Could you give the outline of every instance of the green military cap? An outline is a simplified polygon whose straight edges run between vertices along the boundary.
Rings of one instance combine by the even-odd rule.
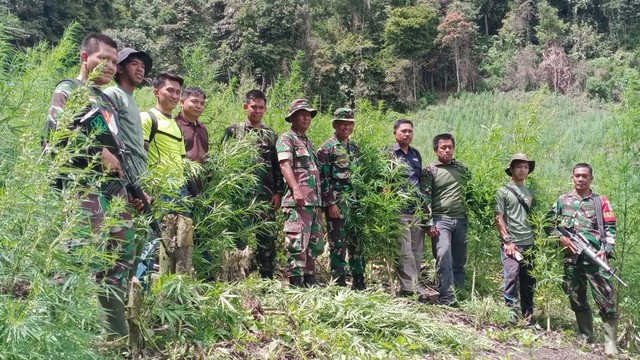
[[[355,122],[356,120],[354,116],[353,110],[349,108],[343,107],[344,108],[340,108],[336,109],[333,115],[332,121],[336,121],[337,120],[342,121],[346,121]]]
[[[505,169],[506,174],[510,176],[512,176],[511,167],[515,161],[521,161],[528,162],[529,164],[529,170],[528,172],[529,174],[533,172],[535,168],[535,161],[531,161],[526,154],[522,153],[518,153],[514,155],[513,155],[511,159],[507,165]]]

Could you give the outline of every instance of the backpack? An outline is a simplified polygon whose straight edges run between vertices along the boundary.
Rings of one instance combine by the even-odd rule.
[[[145,141],[149,144],[154,140],[157,133],[167,136],[175,140],[180,142],[183,141],[183,134],[182,137],[177,137],[171,134],[161,131],[158,130],[158,121],[156,116],[153,111],[146,111],[145,113],[149,114],[152,123],[151,124],[151,128],[150,132],[149,139]],[[181,133],[182,135],[182,129],[179,127]]]

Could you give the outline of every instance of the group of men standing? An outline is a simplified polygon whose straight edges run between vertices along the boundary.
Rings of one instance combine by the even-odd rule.
[[[333,113],[332,124],[335,133],[316,150],[306,135],[317,112],[305,98],[293,101],[285,118],[292,128],[279,136],[261,121],[268,107],[264,92],[253,90],[246,94],[243,106],[247,119],[226,129],[222,141],[252,139],[258,151],[256,173],[258,184],[250,196],[266,205],[264,211],[248,221],[255,223],[275,222],[276,212],[282,207],[287,258],[286,273],[290,286],[313,286],[316,282],[316,258],[324,252],[323,215],[326,219],[332,276],[337,285],[347,286],[347,276],[351,274],[353,290],[365,290],[365,263],[358,237],[345,223],[346,210],[354,196],[352,175],[359,164],[359,148],[351,139],[356,120],[350,108],[339,108]],[[201,180],[185,178],[183,157],[203,164],[209,150],[209,135],[199,119],[206,105],[206,94],[196,86],[183,89],[184,80],[175,74],[161,73],[152,81],[156,106],[140,113],[132,93],[152,68],[152,59],[146,53],[129,48],[117,51],[117,43],[103,34],[90,34],[82,41],[81,69],[77,79],[60,81],[54,93],[47,123],[51,135],[59,130],[57,120],[75,88],[88,84],[90,108],[99,110],[111,134],[124,142],[136,179],[151,169],[165,182],[167,193],[159,201],[178,201],[185,196],[197,196],[203,189]],[[413,147],[413,122],[401,118],[394,125],[395,144],[386,151],[402,165],[407,181],[401,189],[411,199],[398,216],[404,230],[398,240],[397,273],[401,296],[416,296],[421,303],[430,301],[419,281],[426,236],[430,237],[432,253],[436,261],[438,304],[456,306],[455,288],[464,288],[467,241],[467,205],[471,199],[471,174],[465,166],[454,158],[455,140],[451,134],[436,134],[432,144],[436,159],[424,168],[420,152]],[[615,353],[615,334],[618,318],[610,276],[583,256],[578,256],[572,241],[553,230],[557,225],[584,234],[604,259],[611,257],[615,240],[615,218],[607,198],[591,193],[592,169],[588,164],[577,164],[573,170],[574,191],[557,199],[551,212],[553,227],[549,234],[560,237],[560,244],[567,250],[564,289],[568,295],[581,332],[591,340],[593,336],[591,312],[586,297],[586,282],[590,283],[604,323],[607,353]],[[516,154],[505,170],[511,181],[497,191],[495,208],[497,228],[501,238],[501,256],[504,267],[504,297],[507,304],[515,309],[519,298],[523,317],[529,321],[533,313],[533,251],[534,235],[529,217],[534,196],[524,182],[536,165],[523,154]],[[116,287],[116,296],[104,294],[98,297],[106,312],[107,327],[120,337],[128,334],[123,300],[129,274],[136,257],[131,213],[124,212],[119,225],[109,228],[108,250],[118,255],[114,267],[96,275],[97,280]],[[119,180],[120,187],[108,183],[97,193],[83,197],[81,207],[89,219],[87,225],[93,233],[99,231],[112,197],[125,197],[139,212],[150,198],[137,199],[127,194],[126,184]],[[71,166],[122,179],[123,157],[99,142],[71,161]],[[274,278],[276,254],[276,233],[260,232],[257,236],[257,258],[262,278]],[[191,226],[189,211],[180,211],[169,218],[180,226]],[[53,152],[65,141],[50,136],[46,147]],[[164,249],[159,261],[169,261],[169,272],[176,272],[168,250]],[[98,87],[109,83],[114,76],[116,84],[102,92]],[[179,103],[182,111],[174,120],[172,113]],[[83,128],[79,121],[74,121],[69,128]],[[86,141],[92,134],[82,129]],[[80,185],[88,188],[94,184],[87,182]]]
[[[456,139],[450,134],[437,134],[433,140],[433,148],[437,159],[423,169],[420,152],[410,145],[413,139],[413,125],[410,120],[400,119],[394,125],[395,145],[390,149],[395,157],[405,165],[405,175],[409,184],[403,190],[413,199],[400,215],[400,221],[405,229],[399,240],[400,256],[396,264],[401,296],[415,296],[421,302],[431,302],[419,281],[425,234],[431,238],[432,252],[436,263],[437,283],[439,296],[435,302],[442,305],[458,306],[453,291],[464,287],[467,243],[467,204],[473,203],[470,171],[453,157]],[[605,261],[613,256],[616,219],[607,197],[592,193],[593,168],[587,163],[577,163],[572,170],[573,192],[559,196],[546,217],[550,225],[545,229],[550,236],[558,237],[560,246],[565,250],[563,289],[567,295],[576,317],[579,331],[589,343],[594,341],[593,320],[586,292],[589,283],[603,322],[606,354],[617,354],[616,341],[619,314],[616,307],[614,289],[611,275],[578,250],[575,243],[556,229],[563,228],[585,237],[596,251],[596,255]],[[512,310],[513,322],[517,323],[517,308],[519,299],[522,317],[526,323],[533,324],[534,292],[536,281],[533,275],[534,265],[534,234],[530,217],[534,194],[524,181],[535,168],[535,161],[531,161],[526,154],[518,153],[512,157],[504,171],[512,179],[497,190],[495,201],[495,219],[500,238],[504,285],[503,291],[505,302]]]

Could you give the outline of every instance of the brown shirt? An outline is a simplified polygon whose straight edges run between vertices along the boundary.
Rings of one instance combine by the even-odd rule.
[[[186,155],[188,159],[201,163],[203,164],[209,149],[208,134],[206,127],[196,120],[196,122],[191,122],[184,118],[182,114],[180,114],[175,118],[183,133],[183,137],[185,145]]]

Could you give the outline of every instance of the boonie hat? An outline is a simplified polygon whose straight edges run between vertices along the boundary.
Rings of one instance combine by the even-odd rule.
[[[150,56],[146,53],[132,48],[126,47],[119,51],[117,60],[117,64],[119,65],[124,62],[130,57],[135,55],[142,60],[145,66],[145,72],[144,76],[147,76],[153,66],[153,62]]]
[[[511,168],[512,164],[516,161],[525,161],[529,163],[529,174],[533,172],[535,168],[535,161],[531,161],[526,154],[522,153],[516,153],[518,154],[513,155],[506,168],[505,169],[506,174],[510,176],[512,176]]]
[[[304,99],[297,99],[292,102],[290,106],[288,115],[285,117],[285,121],[290,122],[291,122],[291,116],[296,112],[300,110],[305,110],[310,112],[312,118],[316,116],[317,114],[317,110],[312,108],[309,103],[308,100]]]
[[[346,108],[340,108],[336,109],[333,115],[332,122],[335,121],[346,121],[355,122],[356,120],[354,117],[354,113],[352,109],[348,108],[344,107]]]

